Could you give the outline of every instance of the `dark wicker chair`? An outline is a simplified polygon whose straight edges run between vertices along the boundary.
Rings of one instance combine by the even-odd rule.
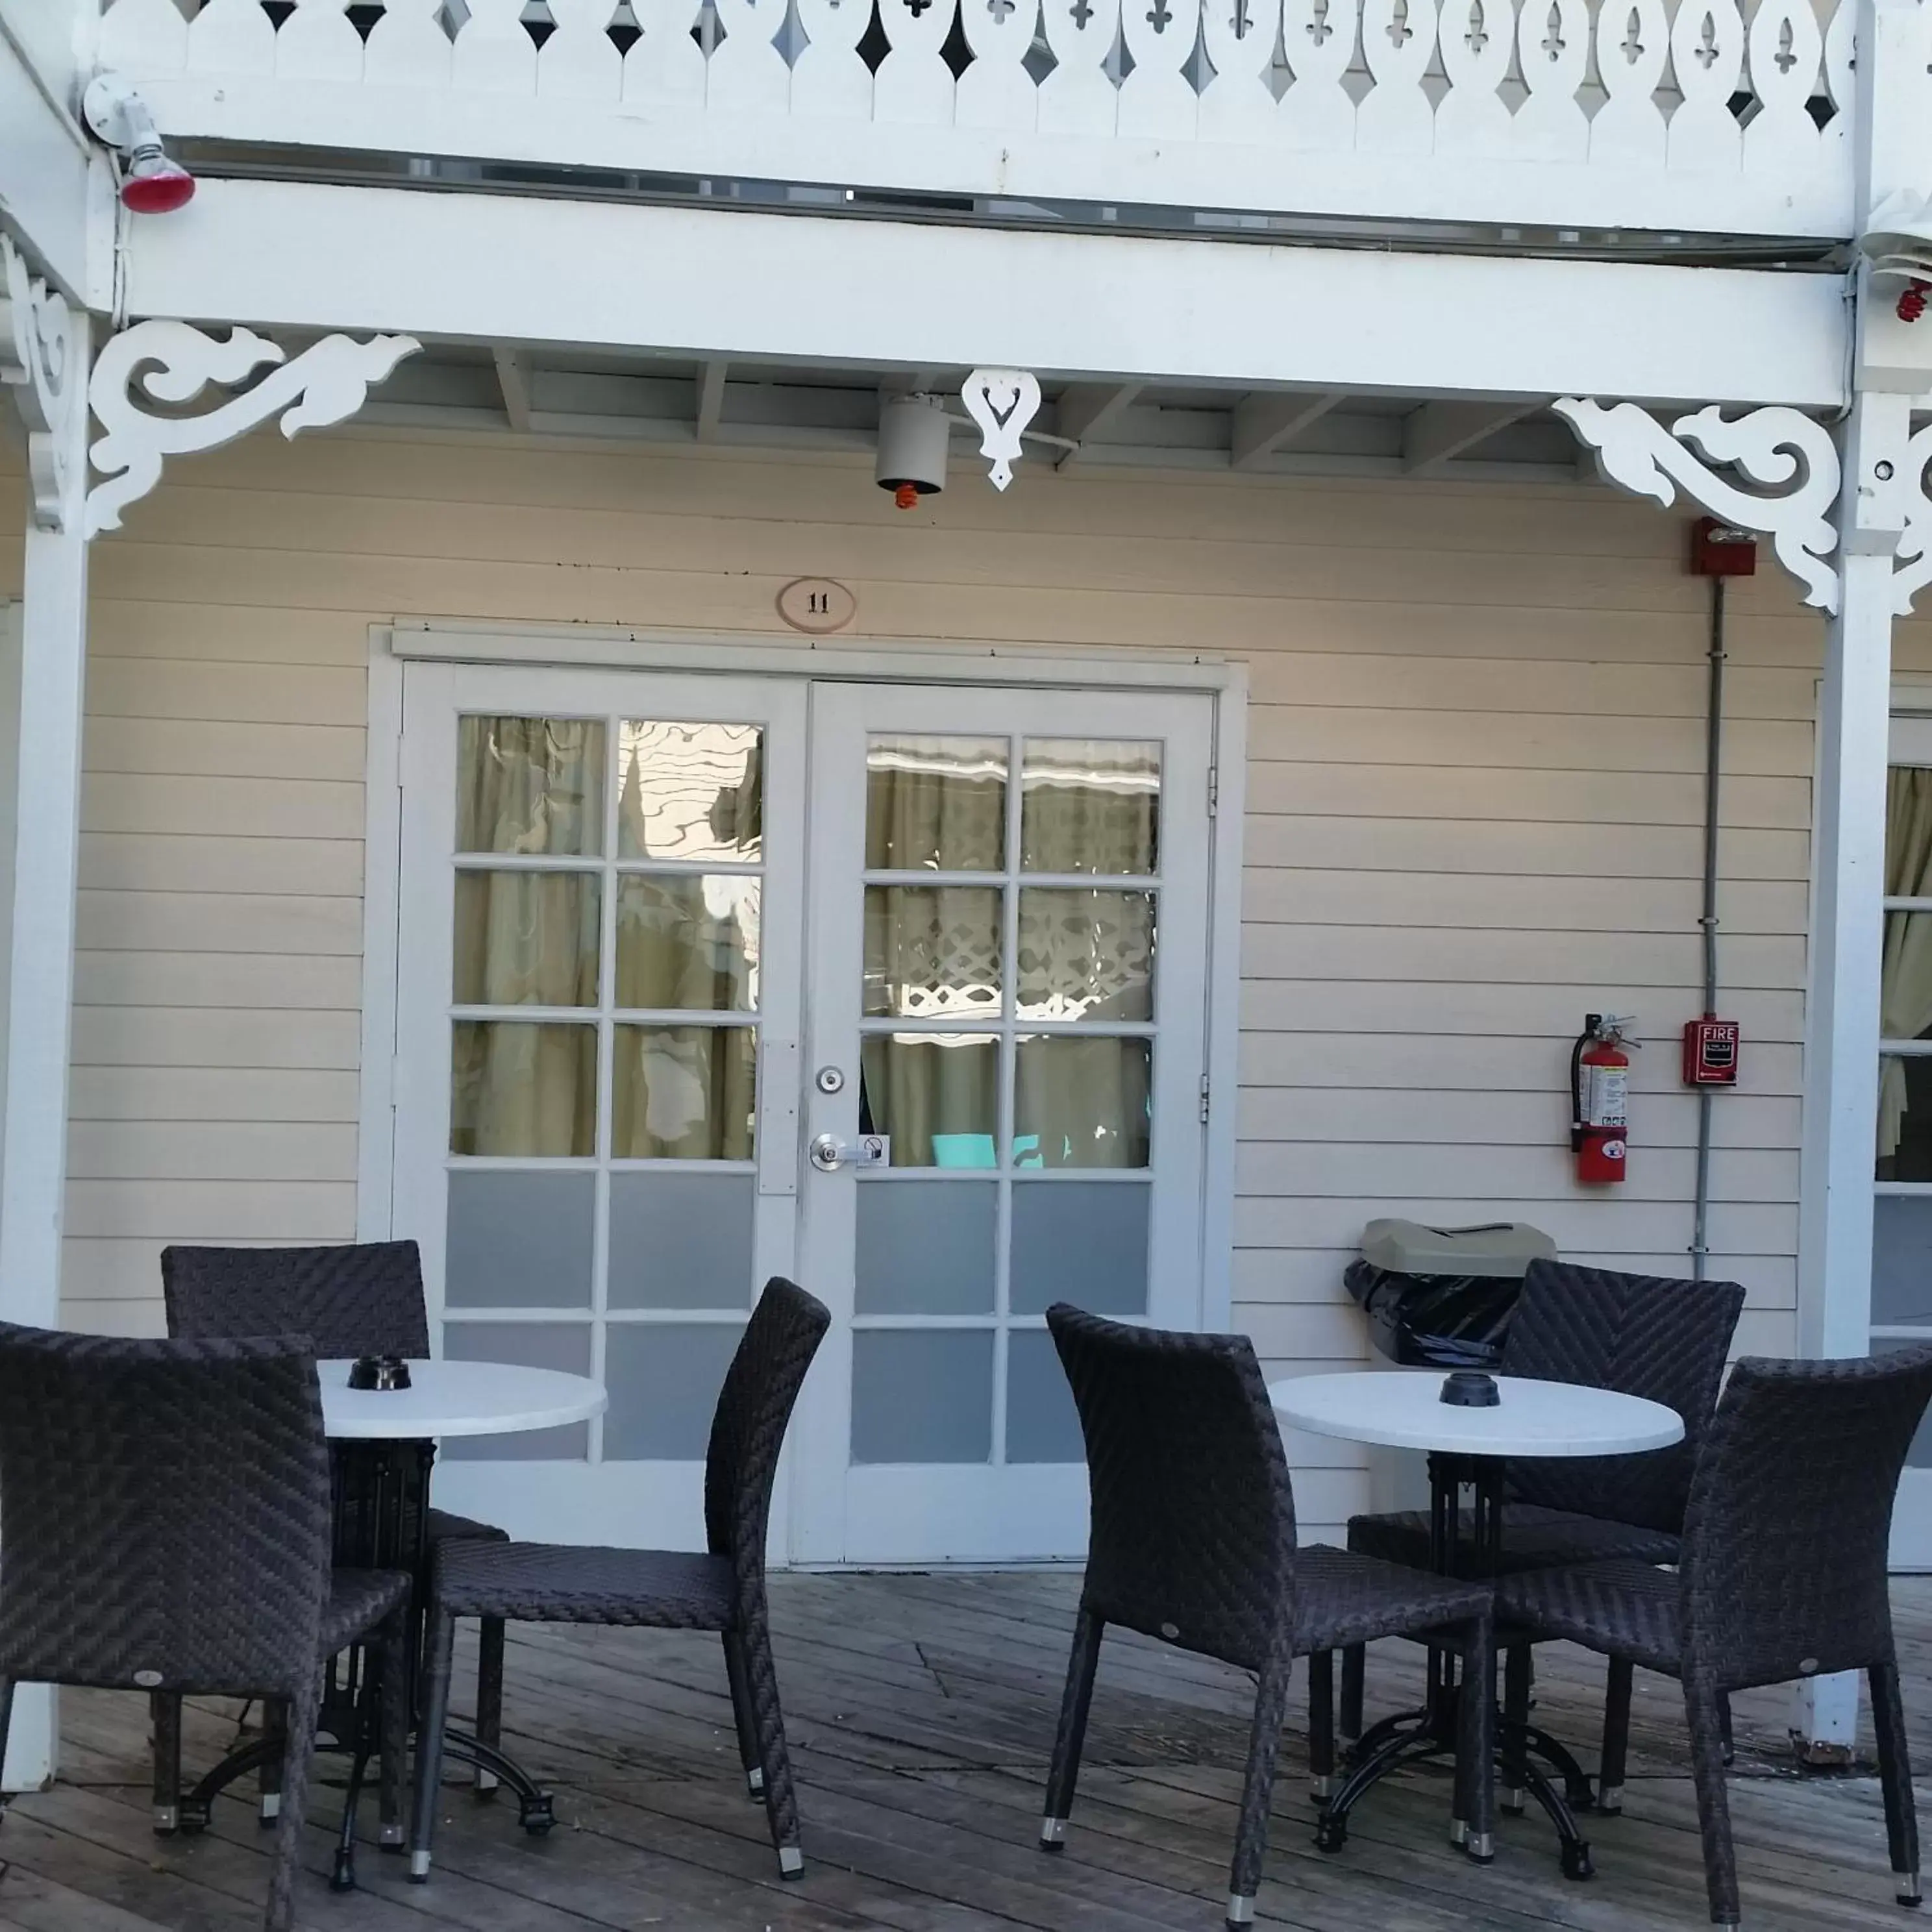
[[[1545,1637],[1568,1639],[1612,1660],[1604,1748],[1605,1780],[1622,1782],[1634,1666],[1678,1677],[1683,1686],[1712,1922],[1736,1924],[1740,1907],[1724,1774],[1719,1700],[1730,1690],[1862,1668],[1870,1676],[1890,1858],[1902,1904],[1918,1902],[1917,1830],[1887,1584],[1887,1544],[1894,1493],[1910,1444],[1932,1396],[1932,1347],[1870,1358],[1804,1363],[1747,1359],[1737,1364],[1707,1436],[1692,1482],[1676,1574],[1629,1561],[1522,1573],[1498,1585],[1498,1612]]]
[[[1048,1789],[1041,1841],[1050,1850],[1062,1846],[1075,1793],[1102,1634],[1112,1623],[1258,1673],[1258,1680],[1226,1911],[1230,1926],[1252,1923],[1265,1849],[1270,1798],[1293,1658],[1306,1655],[1322,1678],[1333,1648],[1387,1634],[1430,1635],[1468,1657],[1472,1694],[1463,1698],[1453,1835],[1486,1855],[1494,1822],[1491,1742],[1495,1660],[1489,1586],[1448,1580],[1319,1545],[1298,1550],[1291,1482],[1278,1428],[1252,1345],[1245,1336],[1163,1332],[1115,1324],[1061,1304],[1046,1318],[1075,1397],[1086,1444],[1092,1503],[1089,1552]],[[1312,1702],[1311,1755],[1318,1778],[1333,1772],[1332,1701],[1323,1686]]]
[[[16,1682],[37,1682],[284,1700],[291,1717],[265,1924],[272,1932],[290,1926],[323,1661],[352,1642],[370,1640],[382,1648],[382,1795],[384,1822],[398,1821],[402,1793],[408,1578],[401,1573],[331,1570],[331,1478],[314,1359],[300,1338],[185,1342],[110,1340],[0,1324],[0,1516],[5,1536],[0,1576],[0,1751]],[[344,1822],[348,1834],[370,1738],[365,1724]]]
[[[1502,1574],[1617,1558],[1663,1564],[1676,1562],[1691,1472],[1715,1402],[1745,1292],[1738,1284],[1643,1276],[1540,1259],[1531,1264],[1503,1352],[1501,1373],[1612,1390],[1646,1397],[1676,1409],[1685,1421],[1684,1439],[1672,1448],[1635,1456],[1511,1462],[1508,1468],[1501,1568]],[[1430,1520],[1426,1510],[1352,1517],[1347,1534],[1351,1550],[1422,1568],[1430,1562]],[[1340,1725],[1346,1736],[1360,1732],[1364,1653],[1355,1648],[1344,1658]],[[1505,1701],[1510,1717],[1527,1722],[1531,1686],[1528,1648],[1509,1647]],[[1466,1514],[1461,1548],[1474,1548],[1473,1523]]]
[[[735,1353],[717,1400],[707,1450],[704,1490],[707,1549],[704,1552],[528,1544],[446,1543],[438,1546],[430,1607],[426,1707],[417,1753],[410,1876],[420,1882],[428,1876],[448,1706],[454,1619],[472,1616],[534,1622],[710,1630],[720,1633],[742,1767],[752,1796],[763,1798],[783,1876],[802,1871],[797,1812],[771,1651],[764,1562],[772,1490],[780,1451],[796,1397],[830,1319],[824,1304],[790,1281],[776,1276],[767,1282]]]
[[[362,1244],[257,1248],[172,1246],[161,1252],[161,1271],[170,1334],[186,1339],[299,1333],[310,1338],[320,1358],[349,1358],[388,1353],[422,1360],[430,1353],[425,1298],[418,1249],[413,1240]],[[504,1632],[501,1620],[490,1619],[481,1627],[477,1688],[476,1736],[488,1745],[500,1742]],[[426,1531],[431,1547],[445,1540],[506,1540],[506,1531],[432,1508]],[[158,1829],[172,1828],[173,1808],[167,1767],[157,1759],[155,1808]],[[158,1738],[165,1756],[178,1730],[158,1725]],[[272,1816],[272,1774],[264,1784],[265,1816]],[[478,1771],[478,1788],[489,1789],[494,1778]]]

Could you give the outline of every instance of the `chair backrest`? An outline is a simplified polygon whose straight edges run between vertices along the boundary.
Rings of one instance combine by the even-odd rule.
[[[302,1334],[322,1359],[392,1354],[420,1359],[430,1352],[420,1256],[413,1240],[352,1245],[253,1248],[172,1246],[162,1250],[161,1265],[169,1334],[178,1338]]]
[[[1675,1409],[1684,1421],[1684,1438],[1672,1448],[1640,1456],[1511,1462],[1509,1494],[1522,1502],[1576,1511],[1675,1535],[1680,1532],[1693,1468],[1715,1403],[1745,1292],[1738,1284],[1639,1276],[1540,1259],[1531,1263],[1502,1354],[1505,1374],[1586,1385],[1645,1397]]]
[[[0,1676],[100,1686],[295,1695],[314,1676],[330,1566],[330,1477],[315,1361],[302,1337],[177,1342],[106,1338],[0,1325]]]
[[[1092,1515],[1083,1603],[1106,1620],[1249,1668],[1261,1668],[1293,1622],[1294,1509],[1286,1459],[1259,1366],[1246,1337],[1165,1331],[1123,1325],[1060,1304],[1046,1318],[1072,1391],[1085,1442]]]
[[[1736,1364],[1699,1460],[1692,1484],[1680,1562],[1687,1670],[1700,1669],[1720,1685],[1737,1688],[1866,1666],[1890,1654],[1891,1625],[1886,1569],[1890,1520],[1900,1470],[1932,1394],[1932,1347],[1918,1346],[1870,1358],[1806,1361],[1746,1358]]]
[[[830,1322],[829,1312],[820,1301],[787,1279],[775,1276],[767,1282],[733,1357],[716,1403],[706,1453],[705,1508],[708,1549],[733,1558],[741,1589],[761,1587],[772,1490],[785,1432],[800,1388]]]

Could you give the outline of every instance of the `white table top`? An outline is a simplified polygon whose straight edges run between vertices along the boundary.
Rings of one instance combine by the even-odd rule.
[[[1681,1441],[1684,1432],[1681,1416],[1666,1406],[1628,1394],[1567,1384],[1497,1376],[1499,1403],[1484,1408],[1454,1406],[1439,1401],[1442,1372],[1396,1370],[1328,1373],[1286,1378],[1270,1385],[1270,1402],[1284,1422],[1314,1433],[1376,1444],[1492,1457],[1576,1457],[1632,1454],[1666,1447]]]
[[[411,1387],[400,1390],[358,1390],[346,1387],[350,1362],[337,1358],[318,1364],[326,1433],[334,1439],[394,1440],[508,1434],[569,1424],[602,1412],[608,1400],[604,1386],[590,1378],[536,1366],[467,1360],[410,1360]]]

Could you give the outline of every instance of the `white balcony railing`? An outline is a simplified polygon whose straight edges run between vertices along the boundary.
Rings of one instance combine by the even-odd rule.
[[[397,0],[345,9],[345,0],[113,0],[101,23],[99,58],[138,81],[169,134],[212,139],[974,197],[1316,217],[1771,237],[1844,237],[1852,230],[1852,0]],[[1932,0],[1921,0],[1913,76],[1932,122]]]

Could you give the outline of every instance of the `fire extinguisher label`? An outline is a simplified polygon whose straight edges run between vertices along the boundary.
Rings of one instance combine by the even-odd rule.
[[[1599,1150],[1602,1158],[1606,1160],[1621,1162],[1625,1158],[1626,1145],[1623,1139],[1611,1138],[1603,1142]]]
[[[1627,1068],[1598,1065],[1587,1067],[1588,1079],[1585,1088],[1583,1116],[1587,1124],[1598,1126],[1622,1126],[1627,1123],[1628,1078]]]

